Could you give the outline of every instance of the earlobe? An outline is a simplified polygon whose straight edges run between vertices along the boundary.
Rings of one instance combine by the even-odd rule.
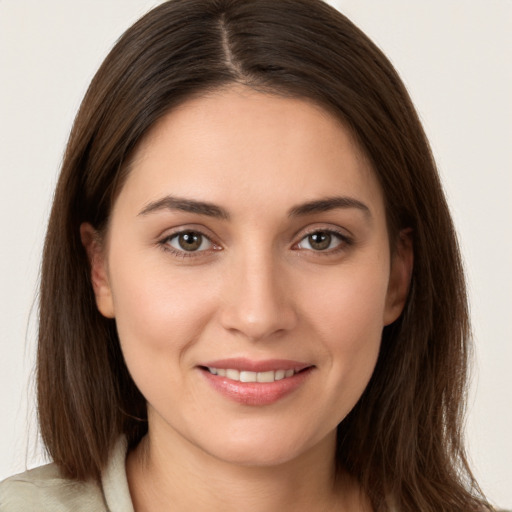
[[[414,254],[413,250],[412,229],[408,228],[400,231],[397,246],[392,257],[390,276],[386,300],[386,306],[384,314],[384,325],[388,325],[392,323],[399,317],[403,310],[409,291],[413,267]]]
[[[81,223],[80,230],[81,242],[85,249],[89,260],[90,268],[90,277],[96,300],[97,307],[101,314],[108,318],[115,318],[112,294],[108,276],[104,246],[98,233],[89,223]]]

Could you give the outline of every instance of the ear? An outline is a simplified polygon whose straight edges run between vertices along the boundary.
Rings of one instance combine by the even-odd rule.
[[[98,232],[88,223],[81,223],[80,230],[81,242],[85,249],[90,263],[90,275],[98,309],[102,315],[108,318],[114,318],[114,308],[111,288],[109,282],[104,244]]]
[[[413,252],[412,229],[408,228],[400,231],[396,248],[392,256],[390,275],[386,299],[386,305],[384,315],[384,325],[388,325],[392,323],[399,317],[403,310],[408,295],[412,273],[414,256]]]

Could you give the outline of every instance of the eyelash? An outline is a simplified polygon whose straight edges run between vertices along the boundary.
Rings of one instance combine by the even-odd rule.
[[[185,229],[166,236],[158,242],[159,247],[163,250],[179,258],[199,257],[207,253],[221,251],[221,247],[214,243],[208,235],[204,234],[201,230],[195,229]],[[324,250],[304,249],[320,256],[332,256],[348,248],[354,243],[353,239],[349,237],[345,234],[333,229],[328,229],[316,228],[304,234],[298,242],[293,245],[293,249],[312,235],[322,233],[336,238],[340,241],[333,249]],[[169,242],[186,233],[190,233],[201,236],[209,242],[212,247],[201,251],[190,251],[175,249]]]
[[[309,237],[315,234],[320,234],[320,233],[329,235],[329,236],[337,238],[339,242],[334,248],[323,250],[305,249],[319,256],[327,257],[335,255],[345,250],[351,246],[354,242],[352,238],[341,232],[337,230],[333,229],[325,228],[326,229],[319,228],[315,228],[304,234],[299,241],[293,246],[295,247],[297,246]]]
[[[197,257],[209,252],[218,251],[222,249],[212,241],[211,238],[198,229],[183,229],[185,230],[178,231],[166,236],[161,240],[158,243],[161,249],[179,258]],[[212,247],[208,249],[199,251],[189,251],[176,249],[170,245],[170,242],[178,237],[188,233],[198,235],[205,239],[210,243]]]

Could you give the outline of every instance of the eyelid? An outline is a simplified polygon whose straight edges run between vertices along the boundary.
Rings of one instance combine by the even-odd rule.
[[[157,240],[157,245],[163,250],[179,257],[198,257],[215,251],[216,252],[222,249],[221,245],[215,241],[211,235],[206,233],[206,229],[192,225],[181,226],[169,231],[166,230]],[[169,241],[185,233],[195,233],[203,237],[209,241],[210,247],[207,249],[192,251],[188,251],[179,249],[170,245]]]
[[[340,251],[341,251],[354,244],[354,240],[352,235],[347,234],[346,230],[339,227],[322,225],[318,224],[300,231],[296,236],[298,239],[292,246],[293,249],[307,251],[315,254],[328,256],[335,254]],[[320,232],[327,233],[336,237],[341,241],[335,248],[323,250],[304,249],[297,246],[306,238],[311,235]]]
[[[348,240],[353,239],[353,235],[348,229],[335,225],[327,223],[315,223],[297,231],[293,238],[296,239],[301,240],[305,237],[314,233],[321,232],[326,232],[334,234],[339,236],[344,239]]]

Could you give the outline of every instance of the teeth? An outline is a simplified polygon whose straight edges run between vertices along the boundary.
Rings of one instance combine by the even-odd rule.
[[[241,371],[240,374],[240,379],[238,379],[242,382],[256,382],[257,380],[257,374],[256,372],[246,371]]]
[[[273,382],[275,379],[275,372],[273,371],[269,371],[265,372],[258,372],[257,375],[257,382]]]
[[[247,383],[250,382],[269,383],[291,377],[296,373],[294,369],[260,372],[244,371],[239,371],[235,369],[219,369],[212,367],[208,367],[209,372],[214,375],[225,377],[231,380]]]
[[[280,380],[284,378],[286,374],[286,371],[284,370],[279,370],[275,372],[275,380]]]
[[[239,381],[240,379],[240,373],[238,370],[234,369],[227,369],[226,372],[226,377],[229,379]]]

